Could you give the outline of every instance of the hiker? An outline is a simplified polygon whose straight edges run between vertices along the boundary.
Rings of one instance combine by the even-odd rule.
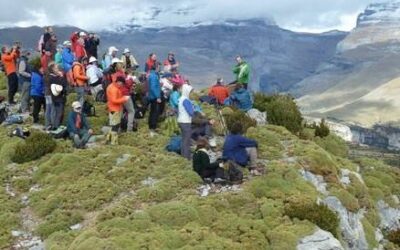
[[[173,70],[171,69],[177,69],[179,66],[179,62],[176,61],[175,56],[173,52],[169,52],[168,55],[167,59],[165,60],[163,64],[164,64],[164,71],[165,73],[169,73]]]
[[[208,119],[202,112],[198,111],[196,111],[195,106],[196,105],[193,105],[194,109],[194,112],[192,118],[192,124],[191,129],[192,133],[191,134],[191,138],[196,141],[199,137],[203,137],[206,136],[210,141],[210,145],[215,148],[215,141],[213,137],[212,130],[212,125],[216,122],[212,119]]]
[[[111,141],[111,145],[118,145],[118,134],[121,122],[123,104],[128,101],[129,97],[123,95],[121,91],[121,87],[125,82],[125,78],[121,76],[118,76],[115,81],[112,82],[107,89],[107,103],[109,114],[109,125],[111,126],[111,130],[107,137],[107,141]]]
[[[77,42],[79,38],[79,32],[73,32],[70,37],[71,45],[71,49],[74,55],[75,57],[76,55],[76,50]]]
[[[66,100],[67,92],[67,80],[63,77],[63,73],[57,64],[53,62],[49,64],[49,82],[46,84],[49,84],[51,95],[52,104],[51,113],[51,120],[52,130],[57,129],[60,125],[62,121],[64,112],[64,108]],[[47,109],[47,102],[46,107]]]
[[[98,47],[100,44],[100,39],[98,35],[93,33],[89,33],[88,37],[85,40],[85,49],[87,53],[87,57],[89,58],[93,56],[93,57],[97,59],[98,57]]]
[[[183,76],[179,74],[178,70],[176,68],[172,68],[171,71],[171,75],[170,80],[174,85],[178,85],[182,86],[186,82]]]
[[[47,70],[48,65],[51,61],[51,52],[45,50],[43,54],[41,56],[41,65],[44,70]]]
[[[7,46],[3,46],[1,52],[2,52],[1,59],[4,66],[5,72],[7,76],[8,82],[8,103],[13,105],[17,103],[14,101],[14,97],[18,90],[18,77],[16,72],[16,68],[17,52],[17,47],[15,44],[10,50]]]
[[[226,160],[231,160],[243,167],[249,166],[249,168],[252,174],[258,174],[257,166],[256,161],[257,163],[257,149],[258,145],[256,141],[245,137],[242,135],[243,131],[243,127],[240,120],[233,123],[230,132],[230,134],[225,138],[225,142],[223,146],[223,158],[228,159]]]
[[[123,62],[124,67],[126,70],[131,69],[136,70],[139,66],[138,62],[137,61],[133,55],[131,55],[130,50],[127,48],[125,48],[123,54],[121,58],[122,64]]]
[[[148,122],[149,127],[151,136],[155,135],[155,130],[157,127],[157,125],[160,113],[160,107],[162,100],[161,92],[160,80],[159,76],[157,72],[157,64],[153,64],[150,73],[148,81],[149,88],[148,99],[150,106],[150,112]]]
[[[219,105],[223,105],[225,100],[229,97],[229,92],[227,87],[223,85],[223,80],[222,78],[218,78],[216,84],[209,89],[208,95],[212,97],[215,97]]]
[[[48,59],[47,63],[54,61],[54,57],[57,51],[57,36],[53,33],[52,33],[49,40],[45,42],[45,46],[44,49],[46,54],[46,51],[48,56],[47,61]]]
[[[64,47],[63,51],[62,52],[62,66],[63,70],[66,75],[67,81],[68,83],[73,84],[73,77],[72,70],[72,66],[75,60],[75,58],[71,48],[72,45],[70,41],[64,41],[63,45]]]
[[[85,68],[88,62],[88,61],[87,57],[80,57],[79,62],[75,62],[73,63],[72,72],[74,83],[75,92],[77,93],[77,101],[78,101],[83,105],[85,98],[84,100],[85,92],[85,88],[87,85],[88,78],[86,75]]]
[[[241,56],[237,56],[236,59],[237,64],[234,66],[233,71],[233,72],[236,76],[236,82],[242,84],[243,84],[244,88],[247,89],[248,89],[249,80],[250,74],[250,68],[248,64],[243,60]]]
[[[210,163],[210,157],[208,153],[209,148],[209,144],[206,138],[199,138],[197,141],[197,145],[195,153],[193,155],[193,169],[203,180],[207,178],[211,179],[212,181],[219,180],[224,178],[224,174],[223,163],[218,162]]]
[[[235,88],[235,91],[230,95],[229,99],[224,102],[231,105],[232,105],[245,112],[249,111],[253,106],[253,102],[252,97],[250,93],[247,89],[244,88],[244,85],[238,83]]]
[[[84,32],[80,32],[79,35],[79,37],[76,42],[75,47],[75,57],[78,58],[87,57],[87,54],[85,48],[85,41],[86,33]]]
[[[57,45],[57,51],[54,57],[54,59],[55,63],[59,65],[62,70],[63,68],[63,59],[62,61],[63,46],[61,45]]]
[[[181,150],[181,155],[190,161],[191,157],[191,151],[190,153],[192,130],[191,131],[192,122],[192,117],[194,114],[194,110],[193,105],[190,99],[190,95],[193,90],[193,87],[185,83],[182,87],[182,94],[179,99],[178,108],[178,119],[177,117],[178,124],[181,130],[182,139]]]
[[[174,85],[171,93],[169,99],[169,105],[172,110],[177,114],[178,110],[179,99],[181,95],[180,92],[181,87],[178,85]]]
[[[39,51],[42,55],[44,53],[45,49],[45,45],[50,38],[51,38],[51,33],[52,35],[53,31],[52,27],[49,26],[44,28],[44,32],[41,36],[38,43],[38,53]]]
[[[112,64],[112,60],[116,57],[118,50],[116,47],[112,46],[108,48],[108,54],[106,54],[104,58],[103,69],[104,70],[108,69]]]
[[[99,68],[97,63],[98,63],[96,58],[92,56],[92,57],[89,58],[89,63],[87,67],[86,73],[88,78],[88,82],[90,87],[90,89],[92,96],[96,99],[97,93],[103,89],[102,84],[103,73],[101,69]]]
[[[19,59],[18,69],[19,83],[21,91],[21,105],[20,109],[21,113],[25,113],[29,112],[30,96],[31,74],[31,66],[29,62],[29,58],[28,58],[30,54],[28,51],[23,51],[21,54],[20,61]]]
[[[33,111],[32,115],[33,117],[33,121],[36,125],[39,121],[39,115],[42,105],[44,110],[45,108],[45,95],[44,88],[43,73],[43,68],[40,67],[40,65],[34,65],[32,71],[31,78],[30,91],[30,95],[33,100]]]
[[[91,136],[93,135],[93,131],[90,127],[87,120],[86,115],[82,111],[82,106],[80,102],[76,101],[72,103],[72,111],[69,113],[67,123],[67,129],[69,136],[73,141],[75,147],[79,149],[84,149]]]
[[[151,70],[152,70],[154,65],[158,66],[157,57],[155,53],[151,53],[149,56],[147,62],[146,60],[145,69],[146,74],[149,74]]]

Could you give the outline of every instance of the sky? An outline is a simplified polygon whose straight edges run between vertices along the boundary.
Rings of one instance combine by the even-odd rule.
[[[18,26],[25,27],[35,25],[43,26],[48,25],[70,25],[93,31],[106,29],[111,30],[119,26],[129,23],[150,27],[155,26],[168,26],[187,25],[194,22],[206,22],[233,19],[263,18],[273,20],[281,27],[295,31],[310,32],[316,33],[335,29],[349,31],[355,27],[358,14],[362,12],[368,4],[383,0],[197,0],[193,1],[183,0],[153,0],[149,1],[141,0],[71,0],[67,1],[51,0],[15,0],[9,1],[1,0],[0,5],[2,12],[0,16],[0,27]]]

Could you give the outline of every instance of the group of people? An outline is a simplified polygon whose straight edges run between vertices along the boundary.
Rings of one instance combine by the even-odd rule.
[[[32,114],[34,123],[39,123],[39,114],[43,106],[44,112],[44,124],[46,130],[56,130],[62,123],[67,95],[72,92],[76,92],[76,99],[72,104],[72,110],[66,120],[67,130],[76,148],[84,148],[90,137],[94,132],[90,127],[83,109],[88,89],[95,98],[102,93],[107,104],[110,130],[107,136],[107,142],[113,145],[117,144],[122,122],[125,116],[127,131],[134,131],[137,126],[135,119],[135,109],[139,105],[149,109],[148,124],[151,136],[156,136],[159,131],[160,116],[166,114],[176,120],[182,137],[181,147],[181,155],[189,160],[193,159],[193,167],[202,178],[219,178],[221,164],[211,163],[204,150],[215,145],[212,128],[215,121],[206,117],[197,103],[192,98],[193,88],[188,79],[179,73],[180,63],[176,60],[174,52],[170,52],[163,63],[159,62],[155,53],[150,54],[144,66],[144,73],[138,74],[139,63],[128,48],[124,49],[121,57],[117,57],[119,50],[112,45],[99,61],[98,56],[99,37],[95,33],[74,32],[69,39],[58,46],[57,37],[51,27],[46,27],[44,34],[39,38],[38,49],[40,56],[40,63],[29,63],[30,52],[21,50],[19,43],[11,47],[3,46],[1,55],[8,81],[8,101],[11,106],[15,104],[14,97],[19,88],[21,92],[21,103],[20,112]],[[220,77],[210,89],[208,95],[211,103],[218,105],[233,105],[246,112],[252,108],[253,100],[248,89],[250,66],[238,55],[233,71],[237,79],[230,85],[235,87],[232,92]],[[257,143],[242,136],[242,128],[239,120],[225,140],[222,157],[233,161],[242,166],[250,165],[250,169],[254,169],[257,155]],[[191,149],[192,140],[197,141],[197,148],[192,157]],[[139,97],[135,90],[139,83],[144,90]],[[33,100],[33,110],[31,110],[31,100]]]

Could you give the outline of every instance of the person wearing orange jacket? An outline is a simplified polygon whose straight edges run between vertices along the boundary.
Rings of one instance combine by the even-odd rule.
[[[89,78],[86,75],[86,71],[85,69],[88,63],[88,61],[87,57],[81,57],[78,62],[74,62],[72,67],[73,83],[75,90],[77,94],[77,100],[81,103],[82,107],[84,102],[85,89],[87,82]]]
[[[18,57],[17,52],[17,47],[13,46],[11,50],[6,46],[3,46],[1,52],[2,52],[1,59],[4,66],[5,70],[8,80],[8,103],[12,105],[17,103],[14,101],[14,97],[18,90],[18,77],[16,71],[16,61]]]
[[[218,78],[216,84],[209,89],[208,95],[212,97],[215,97],[219,105],[223,105],[226,98],[227,99],[229,96],[229,92],[227,87],[223,85],[223,80],[222,78]]]
[[[106,91],[107,97],[107,105],[109,113],[109,123],[111,127],[111,131],[107,136],[107,142],[111,142],[111,145],[118,145],[118,132],[120,127],[123,107],[124,103],[125,103],[129,100],[129,96],[124,96],[121,90],[122,87],[125,83],[125,78],[122,76],[118,76],[115,81],[112,82],[108,87]]]

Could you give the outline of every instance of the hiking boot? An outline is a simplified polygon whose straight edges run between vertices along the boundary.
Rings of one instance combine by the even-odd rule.
[[[111,132],[111,145],[118,145],[118,133],[116,132]]]

